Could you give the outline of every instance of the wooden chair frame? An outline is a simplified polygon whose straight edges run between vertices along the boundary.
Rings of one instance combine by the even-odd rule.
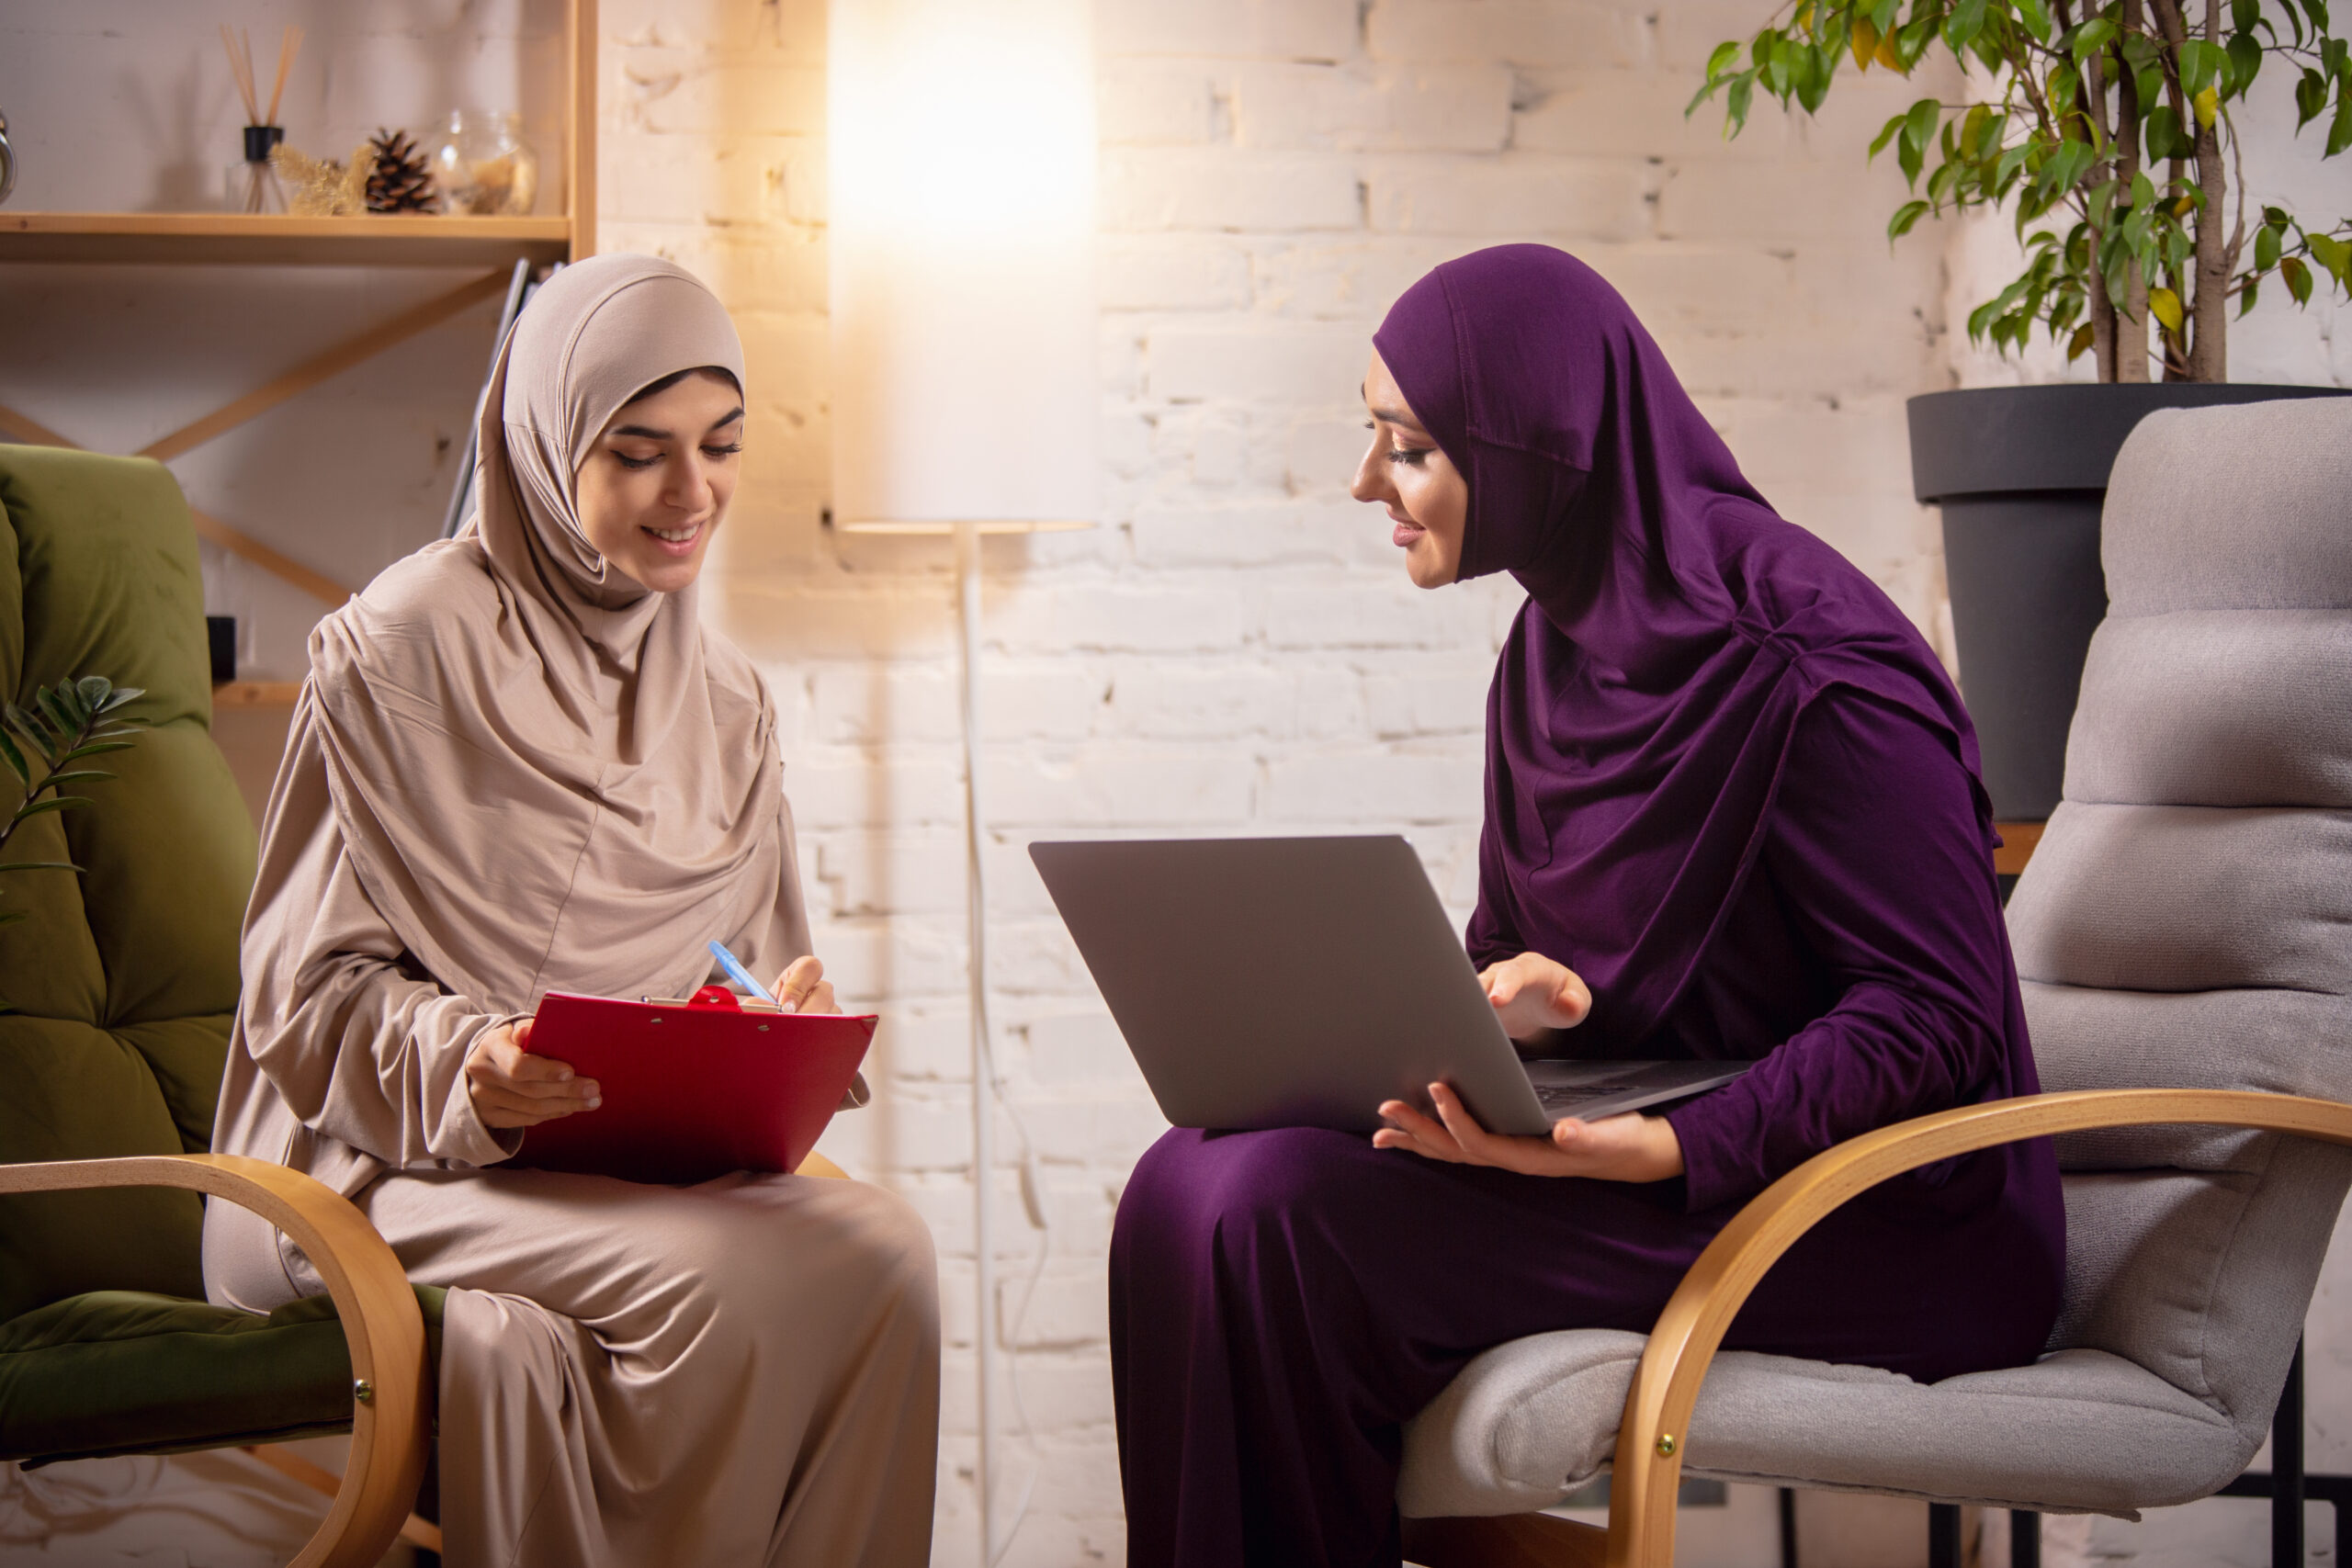
[[[167,1187],[195,1190],[232,1202],[261,1215],[296,1242],[325,1283],[345,1334],[355,1382],[350,1459],[327,1517],[289,1568],[372,1568],[401,1534],[424,1478],[432,1432],[433,1393],[422,1313],[405,1273],[390,1248],[354,1204],[307,1175],[276,1164],[239,1156],[198,1154],[0,1165],[0,1193],[74,1190],[115,1187]]]
[[[1659,1316],[1628,1392],[1613,1461],[1611,1517],[1606,1529],[1540,1514],[1404,1520],[1406,1555],[1426,1568],[1670,1568],[1674,1554],[1677,1495],[1689,1423],[1705,1373],[1737,1311],[1771,1265],[1815,1224],[1856,1195],[1895,1175],[1958,1156],[2030,1137],[2123,1126],[2212,1125],[2270,1131],[2352,1146],[2352,1104],[2264,1092],[2151,1089],[2051,1093],[1961,1108],[1871,1132],[1817,1156],[1784,1177],[1747,1205],[1699,1257]]]
[[[187,1189],[227,1200],[263,1216],[295,1241],[324,1281],[344,1328],[355,1377],[350,1460],[341,1478],[296,1456],[262,1449],[246,1450],[278,1472],[334,1498],[329,1515],[288,1568],[373,1568],[398,1538],[440,1551],[439,1530],[411,1515],[424,1475],[433,1430],[433,1369],[427,1362],[422,1314],[406,1274],[390,1248],[355,1205],[304,1173],[246,1156],[204,1154],[0,1165],[0,1194],[146,1186]],[[816,1178],[846,1179],[842,1168],[812,1151],[797,1173]]]

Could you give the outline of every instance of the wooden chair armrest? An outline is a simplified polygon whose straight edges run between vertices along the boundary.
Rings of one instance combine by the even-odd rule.
[[[2099,1128],[2172,1124],[2225,1125],[2284,1133],[2352,1145],[2352,1104],[2262,1092],[2150,1089],[2045,1094],[1963,1107],[1873,1131],[1824,1152],[1782,1178],[1747,1205],[1696,1260],[1662,1312],[1629,1388],[1613,1462],[1608,1568],[1671,1568],[1676,1500],[1690,1417],[1709,1365],[1739,1307],[1773,1263],[1811,1227],[1854,1196],[1894,1176],[1960,1155],[2032,1137]]]
[[[354,1415],[349,1463],[326,1518],[289,1568],[373,1568],[399,1536],[422,1483],[427,1460],[433,1396],[421,1311],[409,1280],[392,1250],[352,1203],[307,1175],[277,1164],[237,1156],[206,1154],[0,1165],[0,1193],[155,1186],[194,1190],[237,1204],[264,1217],[297,1243],[326,1285],[346,1337],[354,1379]]]

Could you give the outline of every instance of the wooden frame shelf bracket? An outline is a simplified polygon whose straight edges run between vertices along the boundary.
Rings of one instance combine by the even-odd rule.
[[[508,286],[509,275],[503,270],[483,275],[342,342],[285,371],[262,387],[142,447],[135,456],[168,462],[339,374],[455,317],[484,300],[501,296]],[[353,596],[353,589],[300,562],[208,513],[190,506],[191,520],[199,537],[242,558],[334,608]],[[20,412],[0,406],[0,430],[33,444],[81,450],[80,446]]]

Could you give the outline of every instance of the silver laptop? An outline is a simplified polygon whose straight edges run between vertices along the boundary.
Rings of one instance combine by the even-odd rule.
[[[1035,841],[1029,852],[1163,1112],[1175,1126],[1237,1130],[1306,1125],[1364,1132],[1380,1127],[1379,1103],[1396,1098],[1431,1111],[1425,1086],[1447,1081],[1489,1131],[1541,1135],[1561,1116],[1590,1120],[1679,1100],[1736,1079],[1747,1064],[1702,1061],[1522,1061],[1504,1030],[1412,847],[1400,836],[1134,841]]]

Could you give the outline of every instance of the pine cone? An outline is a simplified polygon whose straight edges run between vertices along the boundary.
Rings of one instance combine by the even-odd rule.
[[[427,159],[406,132],[379,130],[369,144],[375,162],[367,185],[366,204],[368,211],[379,213],[413,213],[433,211],[435,200],[435,188]]]

